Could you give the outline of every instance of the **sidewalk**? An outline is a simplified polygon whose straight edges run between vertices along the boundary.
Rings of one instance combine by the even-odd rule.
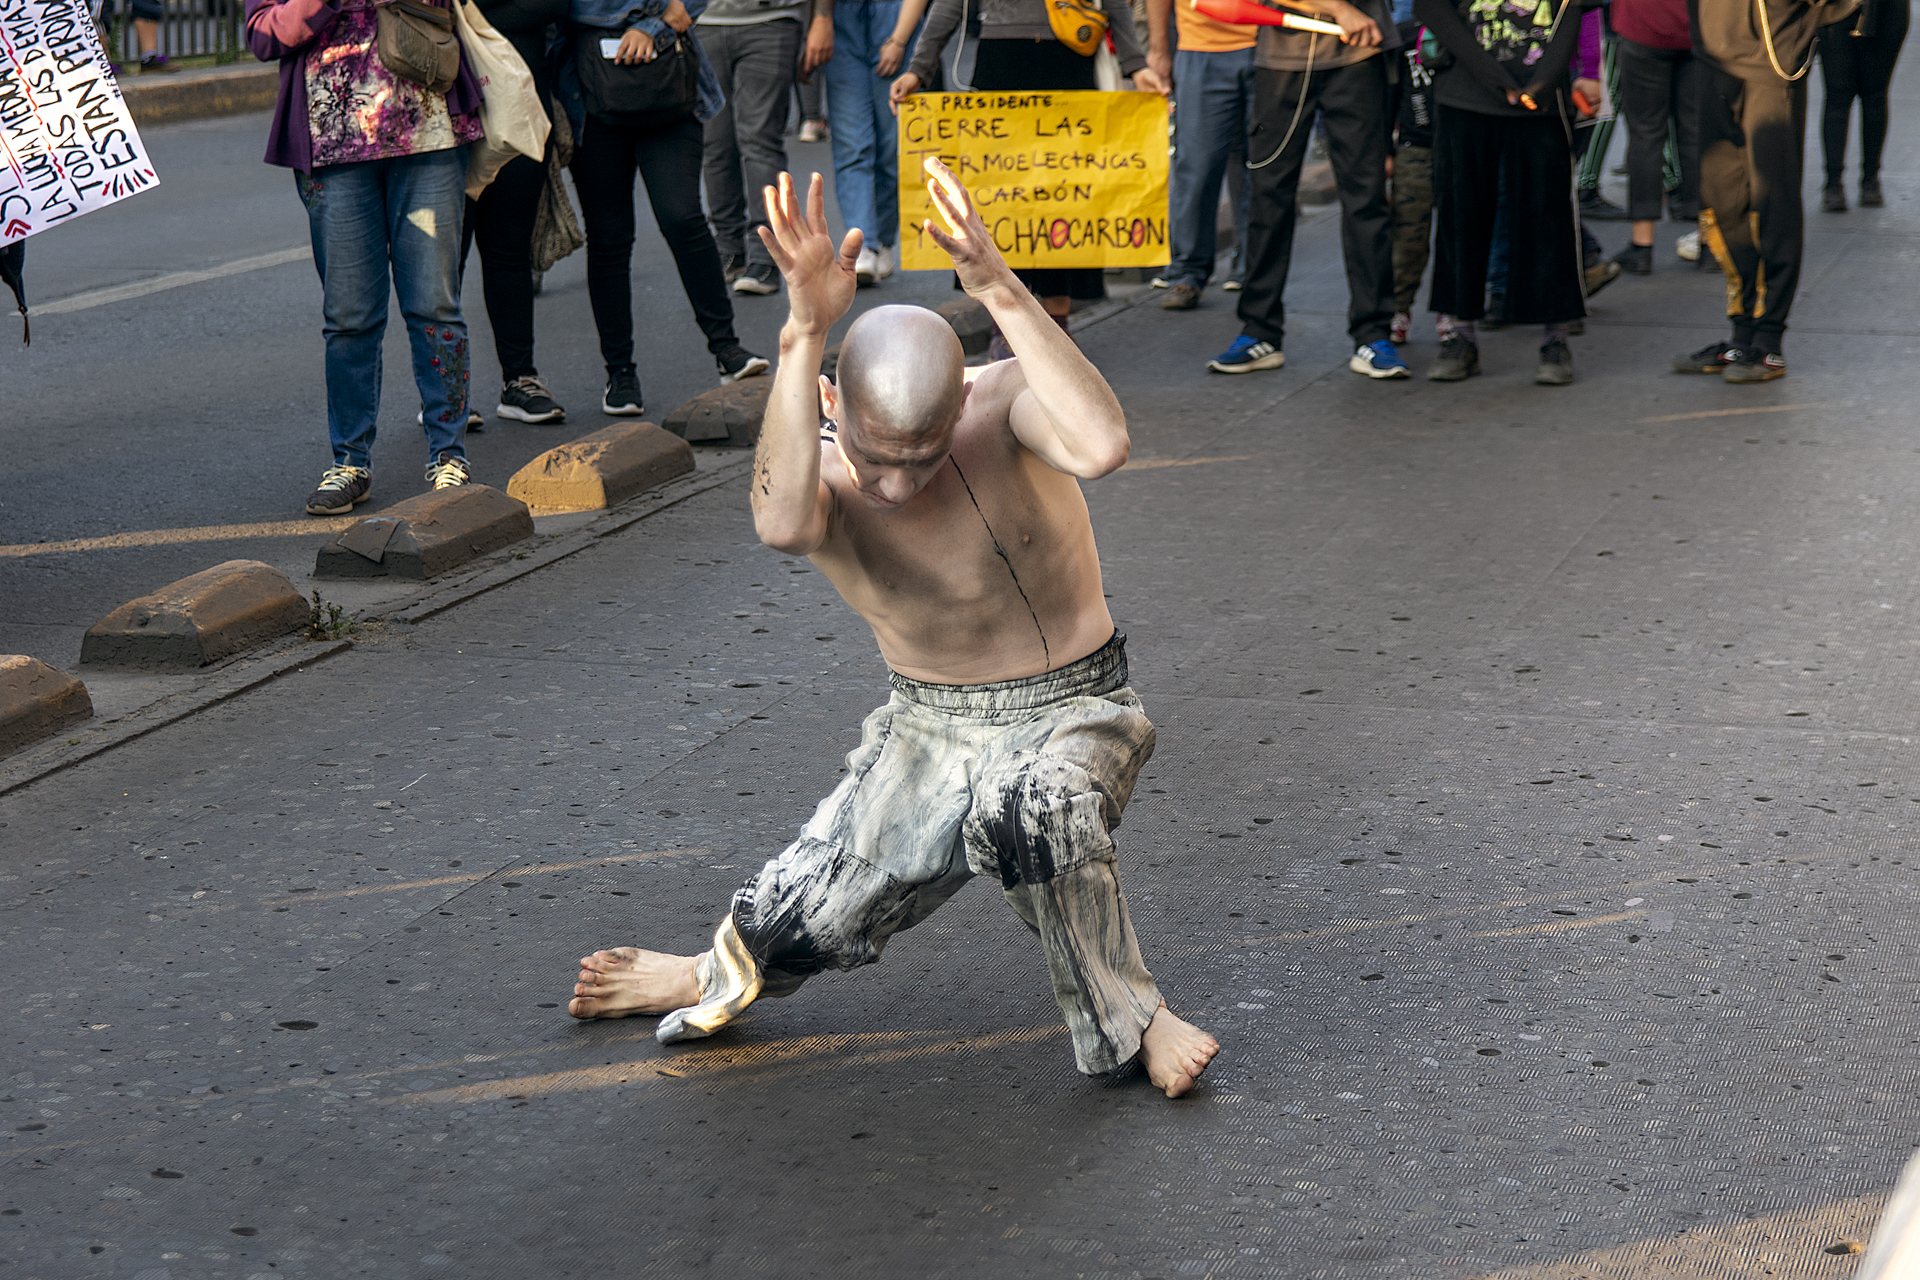
[[[742,481],[717,487],[443,614],[373,630],[347,652],[0,799],[0,923],[11,1006],[0,1246],[19,1277],[937,1277],[1846,1278],[1920,1126],[1913,1094],[1916,744],[1913,417],[1904,380],[1920,316],[1907,284],[1920,185],[1899,165],[1886,210],[1811,221],[1788,380],[1748,389],[1661,374],[1666,357],[1719,332],[1720,281],[1674,263],[1601,294],[1571,390],[1532,387],[1532,333],[1486,334],[1483,377],[1457,386],[1371,383],[1345,372],[1337,254],[1304,248],[1285,370],[1229,379],[1200,372],[1238,328],[1219,294],[1194,314],[1127,309],[1080,335],[1128,408],[1136,446],[1128,470],[1088,486],[1112,605],[1160,743],[1117,839],[1143,950],[1174,1007],[1220,1036],[1224,1051],[1190,1101],[1075,1074],[1037,948],[988,885],[972,886],[861,972],[824,975],[706,1042],[661,1048],[647,1019],[578,1026],[563,1014],[577,956],[605,944],[701,948],[735,887],[805,819],[886,686],[871,638],[815,571],[753,539]],[[1916,125],[1911,96],[1898,100],[1896,141]]]

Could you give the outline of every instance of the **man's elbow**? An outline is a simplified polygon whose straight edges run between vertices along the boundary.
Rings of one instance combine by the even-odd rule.
[[[775,520],[756,519],[755,526],[757,536],[764,545],[783,554],[798,556],[810,555],[817,548],[819,540],[813,531]]]
[[[1083,467],[1078,471],[1079,479],[1097,480],[1120,470],[1130,458],[1130,440],[1122,426],[1114,438],[1082,459]]]

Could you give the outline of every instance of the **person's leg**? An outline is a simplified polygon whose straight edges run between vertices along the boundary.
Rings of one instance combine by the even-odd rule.
[[[1615,126],[1615,118],[1597,121],[1590,129],[1582,131],[1586,136],[1577,172],[1577,186],[1581,199],[1591,205],[1600,202],[1599,185]],[[1602,74],[1610,97],[1616,102],[1620,101],[1622,89],[1619,39],[1609,32],[1602,40]]]
[[[635,235],[634,180],[636,169],[634,135],[589,115],[577,145],[572,167],[580,200],[586,238],[588,294],[605,366],[610,373],[634,367],[634,355],[630,266]]]
[[[1632,244],[1651,247],[1655,224],[1662,216],[1664,193],[1662,169],[1671,113],[1673,64],[1664,50],[1652,48],[1623,37],[1617,40],[1621,94],[1620,109],[1627,127],[1628,213],[1633,221]]]
[[[1854,48],[1860,42],[1849,35],[1847,29],[1851,24],[1842,22],[1821,27],[1817,36],[1824,92],[1821,131],[1826,188],[1841,188],[1853,100],[1858,94]]]
[[[1210,281],[1217,251],[1217,221],[1220,191],[1236,130],[1244,128],[1245,109],[1239,86],[1239,53],[1214,53],[1180,50],[1174,60],[1176,145],[1170,177],[1170,264],[1165,275],[1169,285],[1184,284],[1201,289]]]
[[[534,296],[532,284],[531,245],[533,223],[546,181],[546,163],[520,155],[507,163],[477,201],[470,202],[468,224],[478,245],[485,303],[504,385],[520,377],[537,375],[534,356]]]
[[[743,182],[744,157],[739,134],[740,65],[752,26],[696,25],[694,32],[724,95],[724,106],[704,123],[702,175],[712,235],[724,263],[743,264],[755,246],[748,241],[757,239],[748,228],[759,189],[750,176]]]
[[[1348,331],[1351,342],[1362,346],[1387,339],[1394,307],[1390,204],[1388,200],[1386,166],[1391,125],[1385,57],[1373,57],[1330,72],[1318,99],[1328,142],[1328,152],[1342,208],[1342,247],[1349,292]]]
[[[744,175],[744,251],[747,264],[772,266],[772,258],[756,230],[767,225],[763,188],[778,184],[778,175],[789,167],[783,135],[801,39],[801,23],[791,19],[776,20],[733,28],[736,52],[732,96],[730,103],[739,158],[738,173]],[[723,238],[719,248],[723,260],[734,249]]]
[[[1705,73],[1701,96],[1701,241],[1722,268],[1727,284],[1727,311],[1732,323],[1731,343],[1744,349],[1753,339],[1752,305],[1759,282],[1760,260],[1748,216],[1754,208],[1748,155],[1750,140],[1741,125],[1741,102],[1746,88],[1741,80],[1710,68]]]
[[[1760,272],[1748,308],[1754,324],[1753,344],[1765,352],[1780,354],[1801,267],[1804,214],[1801,193],[1803,174],[1807,92],[1804,81],[1788,84],[1776,80],[1748,83],[1743,94],[1741,120],[1748,144],[1747,152]]]
[[[864,64],[868,111],[873,124],[874,152],[873,169],[874,247],[893,248],[899,236],[899,189],[897,120],[889,101],[889,81],[876,73],[882,43],[890,35],[899,18],[901,0],[870,0],[849,7],[864,11],[869,52]]]
[[[1433,278],[1428,307],[1436,313],[1472,323],[1484,314],[1487,270],[1495,213],[1499,206],[1500,118],[1437,104],[1433,177],[1435,192]]]
[[[1305,73],[1259,69],[1255,73],[1254,123],[1248,137],[1250,205],[1245,277],[1237,311],[1245,335],[1279,347],[1284,339],[1285,319],[1283,297],[1289,271],[1297,213],[1297,186],[1311,134],[1317,85]]]
[[[701,151],[700,123],[690,115],[639,136],[634,152],[658,228],[672,253],[685,293],[712,354],[738,346],[731,300],[724,281],[720,260],[700,207],[697,179]]]
[[[1501,162],[1507,176],[1511,263],[1507,294],[1507,312],[1510,322],[1558,326],[1584,315],[1580,241],[1572,200],[1567,195],[1571,185],[1571,158],[1562,119],[1523,118],[1503,121],[1508,138]]]
[[[1669,193],[1669,210],[1685,210],[1696,216],[1700,205],[1700,104],[1704,81],[1704,64],[1689,51],[1678,51],[1673,66],[1671,112],[1673,146],[1679,174],[1679,183]]]
[[[375,438],[383,365],[382,354],[390,288],[388,226],[384,170],[391,160],[321,167],[308,174],[295,174],[298,191],[308,214],[314,264],[322,284],[328,431],[335,465],[368,468]]]
[[[880,243],[877,203],[877,152],[878,124],[868,80],[876,78],[872,69],[878,50],[866,48],[865,4],[836,5],[834,17],[835,56],[814,75],[825,77],[835,176],[835,196],[845,227],[863,230],[863,243]]]
[[[466,147],[457,147],[390,160],[386,176],[388,224],[395,290],[408,333],[415,381],[421,401],[429,464],[448,456],[465,458],[460,436],[468,418],[470,351],[459,296],[459,223],[465,206]]]
[[[1882,154],[1889,125],[1889,88],[1909,25],[1909,10],[1896,4],[1886,5],[1875,36],[1855,41],[1864,47],[1856,52],[1857,86],[1861,103],[1861,182],[1877,184]]]
[[[1410,315],[1430,257],[1434,197],[1432,148],[1404,145],[1397,148],[1392,179],[1393,214],[1392,235],[1394,302],[1395,314]]]
[[[1253,117],[1255,67],[1252,50],[1239,51],[1243,59],[1237,66],[1234,82],[1236,119],[1231,137],[1226,168],[1226,182],[1229,204],[1232,209],[1236,236],[1226,288],[1239,288],[1245,274],[1250,212],[1250,184],[1248,180],[1248,134]]]

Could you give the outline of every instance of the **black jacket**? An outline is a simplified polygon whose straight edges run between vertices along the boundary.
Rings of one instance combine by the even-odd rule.
[[[1552,115],[1562,109],[1571,82],[1567,70],[1578,47],[1584,0],[1549,0],[1554,19],[1552,26],[1521,25],[1520,9],[1538,12],[1538,5],[1506,3],[1500,6],[1503,29],[1495,29],[1494,20],[1473,17],[1474,0],[1415,0],[1415,16],[1452,55],[1452,65],[1434,72],[1434,98],[1441,104],[1485,114],[1523,117]],[[1505,101],[1508,90],[1525,93],[1536,102],[1537,111]],[[1497,43],[1494,52],[1481,44],[1482,33]],[[1524,59],[1536,49],[1539,53],[1530,66]]]

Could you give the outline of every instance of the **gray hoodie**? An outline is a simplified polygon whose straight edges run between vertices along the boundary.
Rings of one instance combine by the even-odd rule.
[[[922,85],[932,84],[947,46],[966,16],[980,15],[982,39],[1053,39],[1044,0],[933,0],[907,70],[917,75]],[[1104,0],[1121,74],[1128,77],[1147,64],[1129,7],[1124,0]]]

